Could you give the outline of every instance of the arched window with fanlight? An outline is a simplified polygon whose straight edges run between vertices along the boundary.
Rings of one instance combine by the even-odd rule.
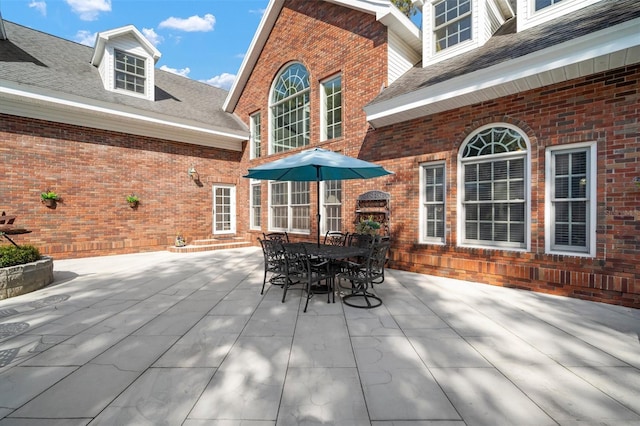
[[[459,152],[459,207],[458,226],[459,244],[463,246],[515,249],[529,249],[530,199],[530,165],[528,140],[522,131],[514,126],[504,123],[498,123],[482,127],[467,137]]]
[[[270,100],[271,122],[271,153],[276,153],[286,151],[290,149],[308,145],[310,136],[310,112],[309,99],[310,91],[309,76],[306,68],[301,63],[293,63],[285,68],[277,77],[273,85]]]

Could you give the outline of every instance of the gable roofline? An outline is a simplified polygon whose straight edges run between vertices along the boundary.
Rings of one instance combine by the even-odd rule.
[[[235,80],[223,105],[223,111],[228,112],[233,112],[244,88],[274,26],[282,10],[285,0],[271,0],[268,5],[241,65]],[[421,31],[394,5],[388,0],[320,0],[330,3],[346,7],[365,13],[375,15],[377,20],[401,37],[407,44],[420,53],[422,46],[422,40]]]
[[[117,38],[126,35],[133,35],[140,44],[151,57],[153,57],[155,64],[160,59],[161,54],[136,28],[132,25],[129,25],[98,33],[96,36],[96,40],[94,46],[94,53],[91,61],[91,65],[98,66],[102,60],[105,50],[105,46],[109,40]]]

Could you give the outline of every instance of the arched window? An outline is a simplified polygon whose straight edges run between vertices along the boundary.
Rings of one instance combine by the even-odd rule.
[[[272,129],[271,148],[272,153],[282,152],[294,148],[305,146],[309,144],[310,119],[309,98],[310,88],[308,72],[302,64],[294,63],[283,70],[275,80],[270,98],[271,102]]]
[[[494,124],[481,128],[469,137],[462,146],[459,154],[460,162],[459,233],[461,245],[484,247],[527,249],[529,236],[529,151],[527,138],[516,128],[507,124]]]

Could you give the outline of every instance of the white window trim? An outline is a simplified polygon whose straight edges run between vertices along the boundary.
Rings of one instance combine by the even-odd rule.
[[[466,137],[458,150],[457,164],[457,192],[458,196],[456,208],[457,208],[457,247],[479,248],[491,250],[498,250],[520,252],[529,252],[531,249],[531,197],[532,191],[531,172],[532,152],[530,140],[524,131],[520,128],[509,123],[495,122],[480,127]],[[463,201],[464,187],[464,172],[463,168],[465,163],[462,157],[463,149],[470,140],[477,134],[491,127],[503,127],[513,129],[522,135],[527,147],[527,152],[525,164],[525,205],[524,209],[525,213],[525,242],[523,248],[511,247],[503,247],[491,245],[484,245],[464,243],[465,227],[465,222]],[[504,158],[515,155],[513,153],[499,154],[504,156]],[[492,158],[500,158],[496,156]]]
[[[326,83],[332,82],[334,80],[342,77],[342,73],[337,73],[321,81],[319,86],[320,94],[319,98],[320,100],[320,120],[321,130],[320,141],[324,141],[328,140],[327,129],[328,124],[327,115],[327,99],[326,95],[325,88]],[[341,84],[341,99],[344,99],[344,95],[342,81]],[[342,121],[342,133],[340,137],[342,137],[344,133],[344,121]],[[344,105],[341,104],[341,108],[343,113],[342,116],[344,119]]]
[[[212,234],[214,235],[235,234],[237,226],[237,217],[236,206],[237,202],[236,189],[235,185],[225,184],[214,184],[212,187],[213,204],[212,207]],[[227,230],[216,230],[216,219],[215,215],[216,201],[216,195],[215,190],[218,188],[226,188],[230,190],[229,197],[230,195],[230,201],[231,229]]]
[[[264,140],[261,141],[263,154],[270,155],[275,153],[274,144],[274,121],[273,108],[275,104],[273,102],[273,93],[280,77],[289,67],[295,64],[300,64],[306,69],[309,79],[309,88],[305,90],[309,93],[309,102],[308,107],[312,109],[312,94],[311,87],[312,89],[311,75],[307,67],[302,62],[292,61],[284,65],[276,75],[271,83],[268,95],[268,100],[267,147],[267,152],[264,151]],[[311,143],[312,115],[310,110],[309,127],[308,125],[309,139],[309,143]],[[264,120],[262,120],[262,128],[265,125]],[[300,95],[302,91],[297,94]],[[309,145],[304,146],[308,147]]]
[[[320,186],[321,195],[321,208],[323,213],[321,219],[321,227],[320,231],[323,236],[328,230],[327,222],[328,218],[326,213],[326,209],[327,205],[325,196],[326,186],[326,181],[320,181],[321,187]],[[343,203],[338,204],[341,206],[341,215],[340,219],[344,228],[344,214]],[[344,181],[342,181],[341,186],[341,195],[344,196]],[[332,203],[331,205],[339,205],[336,203]]]
[[[419,210],[418,214],[419,220],[419,232],[418,241],[422,244],[426,244],[445,245],[447,240],[447,178],[446,161],[434,161],[419,164]],[[425,168],[437,167],[441,165],[444,171],[443,182],[443,206],[444,212],[443,216],[444,226],[444,234],[442,238],[428,237],[425,234],[426,230],[425,215],[425,198],[425,194],[423,185],[425,177]]]
[[[150,67],[148,58],[137,53],[131,53],[129,50],[118,47],[109,47],[109,60],[111,61],[110,70],[112,76],[109,91],[110,91],[144,99],[153,99],[150,95],[150,82],[149,78],[154,78],[150,73]],[[125,89],[116,87],[116,74],[121,71],[116,69],[116,51],[119,51],[144,61],[145,76],[144,93],[140,93]]]
[[[596,231],[597,209],[597,141],[587,142],[547,147],[545,151],[545,253],[549,254],[566,255],[580,257],[596,257]],[[552,154],[563,151],[567,151],[588,148],[589,176],[589,203],[587,211],[589,224],[587,238],[588,249],[586,252],[576,251],[553,250],[551,241],[553,221],[551,200],[553,196],[552,191],[553,187],[552,182]]]
[[[261,181],[256,179],[250,179],[249,188],[249,225],[250,230],[261,230],[261,226],[255,226],[254,223],[255,219],[254,210],[255,205],[253,203],[253,187],[257,185],[261,185]],[[263,200],[262,187],[261,189],[261,201]],[[261,209],[261,220],[263,214]]]

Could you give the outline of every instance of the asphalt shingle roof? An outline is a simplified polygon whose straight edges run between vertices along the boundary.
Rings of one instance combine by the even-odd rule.
[[[467,74],[547,48],[636,18],[640,17],[640,2],[636,0],[604,0],[591,6],[520,32],[516,32],[516,18],[510,19],[499,29],[487,43],[476,49],[430,66],[422,68],[422,63],[416,64],[412,69],[393,83],[372,101],[371,105],[388,100]]]
[[[131,107],[141,110],[177,118],[187,119],[235,131],[247,131],[246,126],[234,115],[224,112],[222,108],[228,91],[155,68],[155,102],[129,96],[109,91],[104,88],[98,69],[90,63],[94,50],[90,47],[60,38],[4,20],[8,40],[0,40],[0,79],[88,99]]]

